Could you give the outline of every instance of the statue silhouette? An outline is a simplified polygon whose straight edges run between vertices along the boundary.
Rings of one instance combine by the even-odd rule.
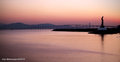
[[[99,27],[104,28],[104,18],[103,20],[104,16],[103,15],[101,19],[102,21],[101,26]]]

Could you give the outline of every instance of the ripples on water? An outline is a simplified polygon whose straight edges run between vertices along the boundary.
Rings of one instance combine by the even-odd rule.
[[[120,62],[120,34],[104,35],[88,34],[88,32],[66,32],[54,31],[47,29],[43,30],[4,30],[0,31],[0,57],[3,58],[25,58],[26,60],[20,62]]]

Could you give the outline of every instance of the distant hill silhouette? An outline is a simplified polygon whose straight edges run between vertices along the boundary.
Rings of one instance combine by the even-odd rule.
[[[60,25],[46,24],[40,24],[30,25],[22,23],[12,23],[10,24],[0,24],[0,29],[49,29],[62,28],[72,28],[72,26],[70,25]]]
[[[7,29],[78,29],[80,27],[76,27],[69,25],[57,25],[46,23],[48,24],[38,24],[30,25],[22,23],[18,23],[4,24],[0,23],[0,30]],[[118,25],[117,28],[120,29],[120,25]]]

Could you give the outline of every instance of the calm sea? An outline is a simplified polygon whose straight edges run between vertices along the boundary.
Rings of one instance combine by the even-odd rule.
[[[16,60],[16,62],[120,62],[120,34],[105,35],[89,34],[87,33],[89,32],[69,32],[53,31],[50,29],[44,29],[42,30],[1,30],[0,33],[0,58],[25,58],[25,60]],[[13,62],[13,60],[5,60],[8,62]]]

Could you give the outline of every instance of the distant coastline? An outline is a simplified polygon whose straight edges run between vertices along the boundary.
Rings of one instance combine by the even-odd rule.
[[[47,24],[40,24],[30,25],[22,23],[12,23],[10,24],[0,24],[0,30],[10,30],[23,29],[50,29],[61,28],[65,27],[63,28],[72,28],[72,26],[68,25],[61,25]]]
[[[30,25],[22,23],[12,23],[10,24],[0,24],[0,30],[11,30],[24,29],[86,29],[99,27],[99,25],[90,25],[92,26],[86,25],[57,25],[46,23],[48,24],[40,24]],[[118,26],[107,26],[110,28],[115,28],[120,27],[120,25]]]

